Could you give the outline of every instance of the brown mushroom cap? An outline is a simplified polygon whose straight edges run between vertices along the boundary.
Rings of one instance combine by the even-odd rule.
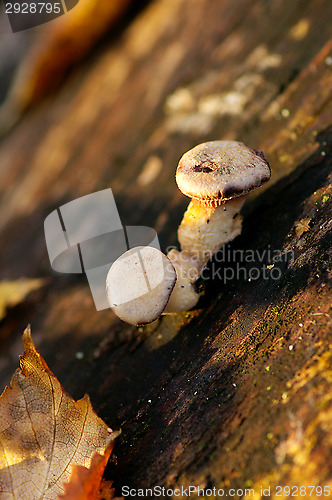
[[[268,181],[271,175],[270,167],[262,152],[250,149],[241,142],[233,141],[212,141],[198,145],[183,155],[179,162],[176,174],[176,181],[179,188],[185,195],[210,205],[217,205],[227,200],[244,195]]]

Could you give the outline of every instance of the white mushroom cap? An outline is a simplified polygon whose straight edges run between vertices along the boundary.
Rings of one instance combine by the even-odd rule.
[[[114,262],[108,273],[106,281],[106,290],[109,303],[111,308],[118,317],[127,322],[134,325],[139,325],[149,323],[158,318],[164,310],[167,304],[176,281],[176,272],[170,260],[159,250],[153,247],[147,246],[138,246],[127,251]]]
[[[241,142],[233,141],[210,141],[199,145],[184,154],[180,160],[176,174],[176,181],[180,190],[186,195],[208,205],[217,205],[227,200],[244,195],[268,181],[271,174],[269,165],[262,152],[250,149]]]

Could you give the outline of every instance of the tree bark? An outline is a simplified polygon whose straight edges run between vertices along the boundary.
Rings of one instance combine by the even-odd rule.
[[[9,310],[0,325],[1,349],[0,370],[3,387],[8,382],[18,363],[23,329],[31,322],[34,342],[64,387],[76,398],[88,393],[97,412],[114,429],[123,429],[115,449],[117,463],[110,464],[106,474],[114,479],[119,497],[125,484],[135,489],[155,487],[223,489],[237,498],[259,498],[288,498],[286,486],[306,488],[304,497],[318,498],[317,486],[332,488],[331,465],[332,399],[331,394],[331,278],[332,24],[332,4],[329,0],[259,1],[158,0],[150,4],[113,40],[104,40],[98,50],[72,72],[59,90],[30,110],[0,144],[1,240],[0,279],[46,278],[46,285]],[[123,224],[155,227],[163,250],[177,244],[176,231],[188,201],[178,190],[173,179],[177,163],[184,152],[202,141],[233,138],[264,152],[272,167],[272,180],[245,204],[242,235],[213,257],[199,283],[202,296],[195,311],[164,316],[152,324],[137,329],[120,321],[108,310],[96,312],[85,277],[52,273],[42,230],[45,217],[64,203],[111,186]]]

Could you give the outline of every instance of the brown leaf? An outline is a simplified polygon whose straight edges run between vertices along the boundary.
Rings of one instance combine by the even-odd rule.
[[[73,466],[82,466],[88,468],[97,461],[96,453],[100,454],[102,462],[106,465],[106,461],[111,451],[118,432],[113,432],[93,411],[88,395],[76,402],[66,393],[33,344],[29,328],[23,333],[24,352],[20,359],[20,367],[13,376],[10,387],[6,387],[0,398],[0,493],[1,500],[55,499],[65,491],[64,486],[71,474]],[[97,469],[100,473],[101,465]]]
[[[310,226],[311,218],[309,217],[307,217],[295,223],[295,232],[297,237],[299,238],[303,235],[302,234],[310,230]]]
[[[96,500],[99,498],[98,493],[101,488],[101,483],[103,474],[114,445],[114,441],[112,441],[106,449],[104,454],[95,453],[92,458],[91,463],[89,468],[79,465],[72,466],[72,472],[68,483],[64,484],[65,494],[59,496],[59,499],[68,500]],[[103,488],[108,495],[108,499],[114,498],[113,491],[111,487],[111,483],[103,483]],[[104,493],[102,498],[105,498]]]
[[[125,11],[132,0],[81,0],[76,6],[64,15],[52,21],[47,30],[43,30],[31,50],[18,68],[9,95],[0,110],[0,135],[11,128],[29,106],[37,100],[43,97],[59,83],[70,68],[87,54],[100,38],[118,19]]]
[[[112,482],[110,481],[106,481],[102,480],[100,490],[99,488],[98,496],[98,500],[113,500],[111,499],[118,500],[123,500],[123,497],[119,498],[120,497],[115,498],[114,495],[114,489],[110,487],[112,486]]]

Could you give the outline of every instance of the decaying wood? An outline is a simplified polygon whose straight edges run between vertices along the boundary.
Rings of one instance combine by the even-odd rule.
[[[46,286],[9,311],[1,323],[1,380],[7,383],[17,365],[22,330],[30,322],[37,347],[68,391],[77,398],[88,392],[97,412],[113,428],[123,428],[116,447],[117,463],[108,468],[119,496],[123,485],[139,488],[157,485],[172,487],[193,485],[209,488],[253,488],[257,498],[261,498],[260,488],[271,486],[271,499],[276,496],[276,486],[332,486],[331,453],[332,413],[331,382],[331,274],[332,32],[332,3],[328,0],[270,1],[158,0],[149,4],[116,41],[105,43],[102,50],[74,72],[57,93],[30,111],[0,145],[1,232],[0,279],[49,278]],[[155,226],[163,249],[176,244],[176,230],[188,201],[178,192],[174,180],[176,164],[183,152],[202,141],[222,138],[237,139],[265,152],[272,166],[272,181],[246,203],[243,234],[228,247],[231,252],[237,250],[237,262],[225,263],[225,254],[217,254],[199,284],[205,292],[195,311],[163,317],[155,323],[138,329],[120,322],[110,311],[96,312],[86,283],[81,276],[54,275],[50,269],[43,233],[43,218],[63,203],[107,187],[112,187],[123,224]],[[242,262],[243,272],[235,279],[240,252],[245,256],[254,253],[255,261]],[[247,279],[255,267],[266,270],[265,277]],[[226,280],[225,267],[235,278]]]

